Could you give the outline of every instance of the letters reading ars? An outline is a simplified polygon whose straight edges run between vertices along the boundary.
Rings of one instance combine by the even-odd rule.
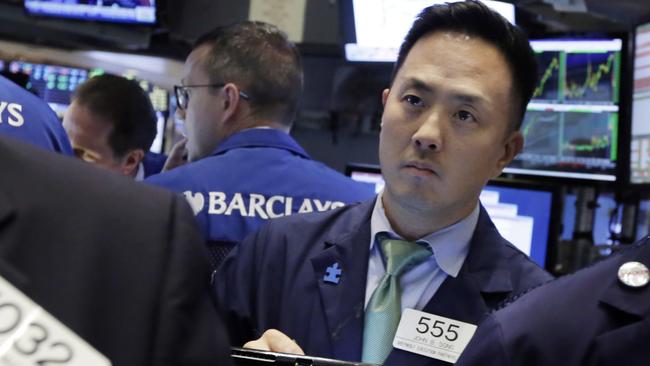
[[[11,103],[4,101],[0,101],[0,123],[7,123],[14,127],[21,127],[24,123],[24,119],[22,113],[22,105],[17,103]]]
[[[223,192],[208,192],[206,198],[202,192],[193,193],[187,190],[184,194],[194,210],[195,214],[205,210],[209,215],[226,215],[224,216],[236,215],[244,217],[259,217],[263,219],[271,219],[290,215],[294,213],[322,212],[344,206],[344,202],[304,198],[297,198],[286,196],[275,195],[268,197],[261,194],[253,193],[248,194],[236,193],[229,195]],[[297,210],[293,209],[297,206]]]

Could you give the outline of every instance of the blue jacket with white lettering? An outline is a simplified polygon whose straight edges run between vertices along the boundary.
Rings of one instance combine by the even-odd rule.
[[[0,75],[0,133],[47,149],[68,155],[72,155],[71,145],[60,121],[46,103],[34,95]]]
[[[233,245],[243,240],[246,235],[257,230],[265,220],[303,212],[324,211],[375,196],[371,185],[355,182],[321,163],[312,160],[290,135],[276,129],[257,129],[242,130],[224,140],[211,156],[164,173],[147,178],[146,182],[184,193],[194,210],[203,232],[208,240],[216,265]]]

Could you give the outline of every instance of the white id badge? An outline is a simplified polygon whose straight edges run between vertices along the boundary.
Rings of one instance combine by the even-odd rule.
[[[411,309],[405,309],[402,315],[393,343],[393,347],[432,358],[452,363],[456,362],[476,331],[477,326],[472,324]]]
[[[7,281],[0,276],[0,366],[33,365],[48,365],[52,364],[70,366],[110,366],[111,362],[81,338]]]

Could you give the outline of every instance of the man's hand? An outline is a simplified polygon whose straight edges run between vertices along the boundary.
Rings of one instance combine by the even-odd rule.
[[[183,138],[176,143],[172,148],[164,165],[161,172],[165,172],[186,164],[187,162],[187,152],[186,148],[187,138]]]
[[[270,329],[265,331],[259,339],[247,342],[244,346],[244,348],[248,348],[276,352],[304,355],[303,351],[298,344],[286,335],[279,331],[274,329]]]

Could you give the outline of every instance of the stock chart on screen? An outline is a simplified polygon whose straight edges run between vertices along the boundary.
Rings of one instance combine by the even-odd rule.
[[[616,180],[620,82],[622,39],[617,39],[603,40],[543,40],[531,42],[539,64],[539,80],[527,109],[521,129],[525,139],[524,151],[505,169],[506,173],[537,175],[564,178],[612,181]]]

